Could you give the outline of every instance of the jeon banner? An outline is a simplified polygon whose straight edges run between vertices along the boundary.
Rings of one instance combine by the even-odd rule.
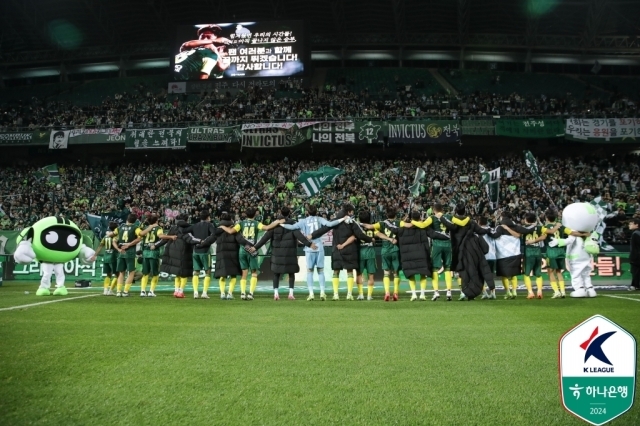
[[[413,121],[396,121],[388,123],[388,141],[391,143],[439,143],[456,142],[460,140],[461,134],[460,123],[456,120],[438,120],[425,122]]]
[[[495,126],[495,134],[501,136],[528,138],[550,138],[563,137],[565,133],[565,126],[563,120],[559,119],[497,119]]]
[[[637,143],[640,138],[640,118],[613,118],[609,119],[566,119],[565,139],[570,140],[594,143],[612,142],[621,143]]]
[[[125,143],[125,135],[122,128],[106,128],[100,129],[94,128],[92,129],[77,129],[69,131],[69,137],[68,142],[70,145],[79,144],[94,144],[117,143]]]
[[[0,132],[0,146],[11,145],[47,145],[49,142],[49,130],[45,131],[38,131],[16,132]]]
[[[238,126],[224,127],[214,127],[200,126],[198,127],[190,127],[188,130],[188,141],[198,143],[228,143],[235,142],[236,138],[235,134]]]
[[[143,129],[125,130],[125,149],[186,149],[188,130],[187,128],[167,128],[165,129]]]
[[[381,122],[363,121],[356,121],[354,122],[321,122],[312,125],[312,142],[317,143],[358,144],[362,144],[383,143],[386,124]]]

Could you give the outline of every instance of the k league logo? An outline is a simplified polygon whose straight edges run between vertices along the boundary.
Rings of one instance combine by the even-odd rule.
[[[636,377],[636,342],[634,337],[623,328],[601,315],[595,315],[570,330],[560,339],[559,352],[560,387],[563,405],[566,410],[585,421],[594,425],[602,425],[623,414],[633,406]]]

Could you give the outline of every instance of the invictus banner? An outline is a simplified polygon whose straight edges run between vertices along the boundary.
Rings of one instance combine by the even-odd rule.
[[[200,127],[190,127],[188,134],[188,141],[198,143],[228,143],[235,142],[235,134],[238,126],[224,127],[210,127],[202,126]]]
[[[289,130],[268,128],[247,130],[243,131],[237,130],[236,134],[241,144],[241,148],[283,148],[292,147],[300,144],[309,139],[311,131],[310,129],[301,130],[295,127]]]
[[[364,144],[383,143],[384,137],[385,124],[381,122],[363,121],[358,120],[354,122],[321,122],[313,124],[312,129],[312,142],[317,143],[356,144]]]
[[[438,120],[425,122],[413,121],[397,121],[388,123],[388,141],[391,143],[439,143],[456,142],[460,140],[461,134],[460,123],[456,120]]]

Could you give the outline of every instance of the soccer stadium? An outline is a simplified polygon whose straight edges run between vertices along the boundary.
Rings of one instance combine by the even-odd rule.
[[[640,1],[634,0],[270,0],[177,2],[170,0],[5,0],[0,9],[0,425],[173,425],[640,425],[640,408],[636,404],[640,299]]]

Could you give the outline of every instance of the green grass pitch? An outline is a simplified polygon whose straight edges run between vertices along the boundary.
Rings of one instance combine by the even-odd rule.
[[[6,308],[60,299],[34,296],[37,284],[11,283],[0,286],[0,425],[47,424],[74,425],[171,425],[301,425],[580,425],[585,423],[564,411],[560,403],[558,379],[558,342],[563,333],[589,316],[600,313],[640,337],[640,297],[617,291],[624,299],[602,296],[591,300],[526,300],[522,291],[516,301],[410,302],[405,294],[398,303],[384,303],[378,293],[375,301],[306,302],[301,292],[293,302],[285,298],[276,303],[265,294],[252,301],[221,301],[213,291],[211,300],[175,299],[165,291],[154,299],[139,298],[135,292],[127,299],[99,296],[12,310]],[[636,404],[629,412],[609,424],[613,425],[640,425],[640,407]],[[97,293],[71,289],[68,298]]]

